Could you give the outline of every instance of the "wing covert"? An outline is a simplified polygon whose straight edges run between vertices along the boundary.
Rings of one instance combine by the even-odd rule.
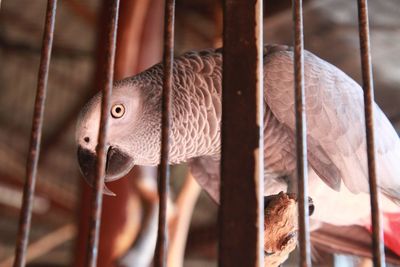
[[[343,180],[346,186],[354,193],[363,192],[368,192],[367,160],[363,95],[362,89],[358,84],[339,69],[308,52],[304,51],[304,64],[306,99],[307,131],[309,162],[312,167],[324,181],[336,179],[332,177],[325,177],[331,175],[336,175]],[[266,51],[264,58],[264,82],[265,100],[274,115],[282,123],[288,126],[295,133],[293,66],[293,53],[288,47],[280,46]],[[399,182],[400,168],[400,145],[398,137],[392,126],[378,106],[374,105],[376,133],[377,166],[381,189],[392,198],[400,199],[400,186]],[[332,183],[327,183],[332,187]]]

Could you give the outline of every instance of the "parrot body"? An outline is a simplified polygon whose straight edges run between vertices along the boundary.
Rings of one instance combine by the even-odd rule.
[[[370,228],[370,214],[363,95],[362,88],[342,71],[305,50],[304,58],[309,176],[309,194],[315,206],[312,222],[322,222],[337,225],[360,225]],[[173,71],[172,111],[170,153],[170,164],[188,162],[194,177],[215,201],[219,202],[219,182],[222,69],[222,58],[221,49],[189,52],[175,59]],[[160,157],[162,65],[158,64],[136,76],[117,82],[113,88],[111,118],[108,142],[107,167],[105,181],[111,181],[120,178],[135,165],[158,165]],[[264,49],[264,171],[265,196],[282,192],[295,192],[296,178],[295,116],[294,109],[293,53],[288,46],[267,45]],[[379,107],[375,103],[374,113],[376,140],[376,159],[382,212],[391,216],[384,216],[385,234],[391,249],[400,255],[400,242],[396,239],[400,232],[400,223],[392,220],[400,217],[400,141],[394,129]],[[80,116],[77,128],[78,158],[84,176],[91,183],[93,178],[100,109],[100,95],[96,95],[85,107]]]

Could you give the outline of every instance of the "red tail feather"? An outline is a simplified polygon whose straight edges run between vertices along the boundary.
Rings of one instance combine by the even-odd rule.
[[[384,213],[384,233],[385,245],[398,255],[400,256],[400,213]]]
[[[385,246],[400,256],[400,213],[383,213],[384,238]],[[371,226],[367,226],[368,230],[371,231]]]

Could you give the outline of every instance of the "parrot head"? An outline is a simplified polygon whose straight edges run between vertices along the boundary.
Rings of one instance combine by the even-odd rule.
[[[143,162],[142,158],[146,156],[146,145],[142,143],[144,138],[151,142],[151,134],[144,129],[142,121],[149,121],[145,114],[154,113],[145,108],[143,104],[141,92],[134,83],[121,81],[114,86],[110,103],[108,131],[107,135],[106,146],[107,151],[105,176],[104,181],[108,182],[116,180],[124,176],[132,169],[136,162]],[[101,109],[101,93],[97,93],[83,108],[79,116],[76,131],[77,156],[80,169],[85,179],[90,185],[94,184],[96,169],[96,149],[98,142],[98,138]],[[104,194],[113,194],[104,185]],[[135,153],[135,151],[141,151],[139,158]]]

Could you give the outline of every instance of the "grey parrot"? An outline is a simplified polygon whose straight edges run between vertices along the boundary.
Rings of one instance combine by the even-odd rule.
[[[359,225],[370,229],[370,214],[363,95],[362,87],[339,69],[309,52],[304,52],[304,68],[306,101],[309,183],[309,194],[316,208],[312,217],[312,226],[315,230],[321,222],[338,226]],[[221,107],[222,49],[209,49],[201,51],[188,52],[175,59],[173,67],[172,118],[171,125],[170,164],[187,162],[194,176],[202,187],[215,201],[219,202],[219,183]],[[158,64],[137,75],[115,82],[111,102],[106,175],[105,182],[113,181],[125,175],[135,165],[157,165],[160,160],[161,103],[163,64]],[[264,50],[264,172],[265,196],[292,191],[296,178],[295,117],[294,108],[293,52],[290,47],[279,45],[265,45]],[[400,256],[400,198],[400,142],[395,130],[379,107],[375,103],[376,157],[382,210],[384,215],[385,244]],[[87,181],[92,185],[94,174],[101,101],[101,94],[96,94],[83,109],[77,122],[76,141],[78,148],[78,159],[81,170]]]

